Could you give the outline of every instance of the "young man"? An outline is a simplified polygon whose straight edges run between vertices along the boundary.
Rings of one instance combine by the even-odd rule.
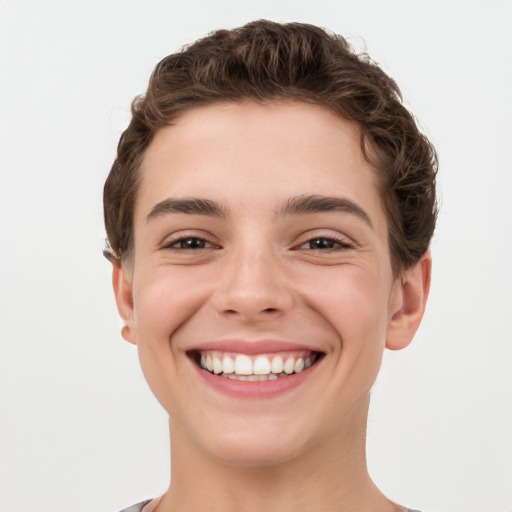
[[[145,95],[134,101],[132,121],[120,140],[117,157],[105,186],[105,216],[116,301],[124,322],[123,337],[138,346],[141,365],[152,391],[169,414],[171,442],[171,484],[162,497],[136,505],[126,510],[150,512],[233,511],[360,511],[387,512],[408,510],[388,500],[371,481],[366,468],[365,437],[370,390],[376,378],[384,349],[402,349],[410,343],[421,321],[429,291],[431,262],[428,249],[435,222],[435,152],[401,102],[397,85],[366,57],[353,54],[344,39],[312,26],[258,21],[232,31],[219,31],[158,63]]]

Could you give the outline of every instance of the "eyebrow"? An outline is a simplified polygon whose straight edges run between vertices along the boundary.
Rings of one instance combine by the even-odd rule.
[[[368,214],[362,208],[352,201],[346,198],[317,195],[309,195],[307,196],[299,196],[290,198],[276,213],[277,216],[296,215],[311,213],[336,212],[348,213],[357,217],[373,228],[373,225]],[[154,206],[146,217],[146,223],[161,216],[173,213],[179,213],[191,215],[200,215],[214,217],[225,218],[229,216],[229,208],[209,199],[193,198],[167,198]]]
[[[290,198],[278,212],[278,216],[307,214],[308,213],[339,212],[351,214],[361,219],[373,229],[373,225],[369,216],[361,207],[352,201],[346,198],[317,195],[310,195],[308,196],[301,196]]]
[[[199,215],[215,217],[227,217],[229,214],[229,210],[225,207],[211,200],[196,198],[167,198],[154,206],[146,217],[146,223],[161,216],[172,213],[180,213],[192,215]]]

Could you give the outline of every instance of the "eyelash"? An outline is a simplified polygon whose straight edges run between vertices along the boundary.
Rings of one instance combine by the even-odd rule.
[[[340,251],[354,248],[354,245],[350,243],[344,238],[332,236],[317,236],[309,239],[304,242],[297,247],[300,249],[306,251],[316,251],[318,250],[324,252]],[[319,242],[319,241],[326,242],[330,245],[332,245],[331,247],[315,248],[303,248],[304,245]]]
[[[213,248],[217,246],[202,237],[196,236],[185,236],[171,241],[162,246],[165,249],[175,250],[182,251],[180,250],[193,251]],[[185,247],[181,246],[181,245],[191,241],[198,242],[202,245],[206,245],[209,247]]]
[[[311,251],[317,251],[328,252],[342,250],[351,249],[355,246],[342,238],[322,236],[317,236],[307,240],[298,246],[296,250]],[[219,248],[204,238],[196,236],[186,236],[169,242],[162,247],[166,249],[182,251],[183,250],[190,251],[205,250],[203,249]],[[327,243],[328,247],[322,247],[310,248],[303,247],[304,245],[318,242]],[[189,244],[192,242],[191,246],[184,246],[185,244]]]

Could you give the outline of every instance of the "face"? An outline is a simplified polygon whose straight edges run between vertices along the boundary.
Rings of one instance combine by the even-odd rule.
[[[201,453],[237,464],[269,464],[283,462],[320,447],[346,432],[363,432],[369,392],[379,368],[384,347],[400,348],[410,341],[423,310],[417,299],[426,297],[427,280],[424,263],[416,278],[394,278],[391,268],[386,217],[380,201],[374,172],[360,152],[360,133],[356,126],[317,106],[292,102],[261,104],[246,102],[210,105],[186,112],[174,125],[159,130],[145,155],[134,217],[134,251],[128,263],[114,270],[114,286],[120,311],[126,322],[124,337],[138,345],[141,364],[152,391],[171,416],[171,421]]]

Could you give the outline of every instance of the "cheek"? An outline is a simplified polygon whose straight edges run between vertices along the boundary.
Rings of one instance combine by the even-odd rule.
[[[137,332],[143,338],[139,341],[148,343],[159,342],[163,339],[170,341],[174,332],[179,329],[202,304],[206,295],[206,287],[202,285],[203,281],[196,277],[192,283],[188,271],[177,268],[173,268],[171,273],[168,267],[160,267],[149,272],[141,273],[138,280],[144,286],[138,287],[135,280],[134,308]]]
[[[183,327],[204,303],[204,288],[199,285],[192,286],[184,273],[173,269],[172,273],[167,269],[163,268],[152,272],[140,273],[134,281],[134,305],[136,340],[141,367],[147,381],[155,396],[169,413],[174,409],[174,399],[169,390],[175,389],[180,369],[179,358],[184,356],[180,352],[179,346],[173,342],[175,334]],[[137,287],[137,282],[145,284]]]
[[[367,338],[384,337],[386,331],[388,311],[388,295],[379,276],[362,268],[345,266],[338,268],[329,269],[321,275],[317,275],[315,281],[316,287],[311,282],[308,288],[315,291],[309,293],[311,306],[322,314],[338,333],[344,348],[348,349],[350,345],[362,345]]]
[[[388,298],[386,290],[377,274],[361,268],[348,266],[337,270],[324,280],[324,293],[317,293],[312,299],[311,306],[322,314],[323,320],[327,322],[329,328],[334,335],[335,343],[332,348],[334,356],[333,360],[335,374],[332,381],[334,393],[332,400],[355,405],[363,396],[367,394],[373,385],[379,370],[385,345],[387,324]]]
[[[332,402],[340,404],[339,411],[334,413],[332,426],[334,429],[345,412],[364,400],[374,383],[380,368],[386,340],[388,301],[386,293],[376,277],[356,269],[351,269],[337,280],[332,277],[323,301],[323,315],[334,332],[338,342],[333,355],[334,375],[332,380],[331,397]]]

